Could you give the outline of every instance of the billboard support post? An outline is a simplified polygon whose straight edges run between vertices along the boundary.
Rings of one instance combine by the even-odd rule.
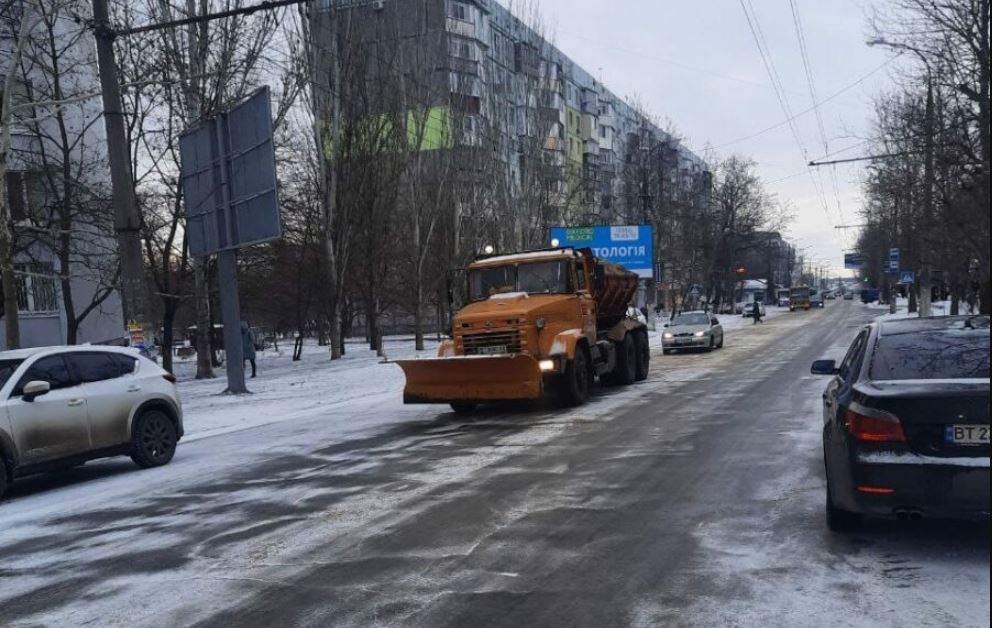
[[[249,393],[245,384],[244,361],[241,333],[241,320],[237,278],[237,253],[234,249],[219,251],[217,255],[220,307],[224,324],[223,333],[224,338],[228,393],[239,394]]]
[[[281,235],[272,129],[270,93],[267,87],[259,90],[240,105],[220,114],[182,135],[180,139],[181,175],[187,218],[187,233],[191,255],[202,256],[217,254],[219,287],[228,382],[227,393],[248,394],[245,383],[240,311],[237,276],[237,250],[243,247],[278,239]]]

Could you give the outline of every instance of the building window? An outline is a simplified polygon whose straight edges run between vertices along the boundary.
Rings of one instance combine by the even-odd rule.
[[[470,10],[468,6],[460,2],[450,1],[447,4],[448,14],[447,12],[448,17],[465,21],[470,21]]]
[[[599,134],[601,138],[605,139],[607,136],[607,128],[604,126],[600,126],[599,130]]]
[[[474,43],[462,38],[452,37],[449,41],[449,53],[453,56],[460,58],[474,61],[478,59],[477,49]]]
[[[53,263],[48,262],[29,262],[15,265],[19,311],[27,313],[53,313],[58,311],[58,293]]]

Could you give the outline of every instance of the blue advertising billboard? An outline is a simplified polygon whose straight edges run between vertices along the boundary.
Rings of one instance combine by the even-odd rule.
[[[654,264],[652,227],[648,225],[619,226],[552,227],[550,231],[550,239],[557,242],[559,247],[591,248],[596,256],[622,265],[642,278],[652,278]]]

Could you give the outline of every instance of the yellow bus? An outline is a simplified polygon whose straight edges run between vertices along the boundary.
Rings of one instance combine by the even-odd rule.
[[[790,311],[794,311],[798,309],[803,309],[808,311],[811,307],[810,298],[810,287],[802,285],[804,286],[795,286],[790,289],[789,306]]]

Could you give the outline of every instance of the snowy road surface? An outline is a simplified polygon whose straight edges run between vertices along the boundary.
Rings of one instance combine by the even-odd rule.
[[[821,380],[807,375],[813,358],[841,355],[860,323],[879,313],[857,303],[832,300],[825,310],[770,316],[763,326],[728,324],[727,347],[714,353],[662,356],[656,338],[650,379],[627,389],[602,389],[588,405],[571,411],[513,406],[486,410],[473,420],[461,420],[441,407],[400,405],[400,370],[360,350],[332,366],[313,348],[302,363],[266,354],[248,400],[217,396],[221,382],[183,382],[188,434],[169,467],[139,472],[126,458],[92,462],[66,473],[28,478],[14,485],[0,510],[0,625],[101,626],[257,625],[570,626],[988,626],[990,609],[989,524],[930,522],[872,522],[860,533],[844,537],[827,533],[823,520],[824,485],[819,441]]]

